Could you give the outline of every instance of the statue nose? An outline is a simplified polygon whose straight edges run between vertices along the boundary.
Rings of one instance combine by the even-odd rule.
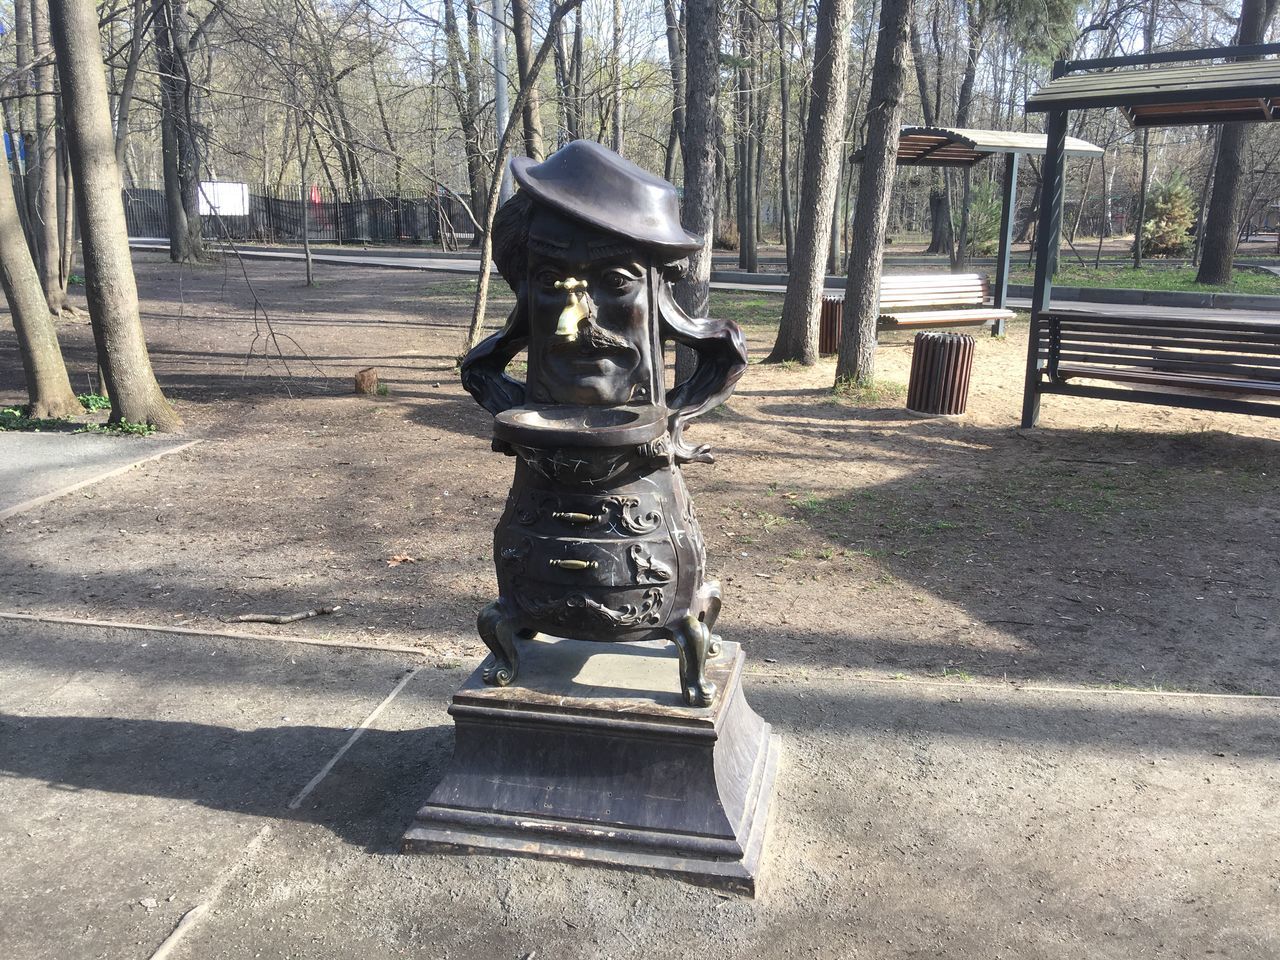
[[[570,278],[555,283],[554,288],[568,291],[568,301],[559,316],[554,335],[575,340],[579,331],[579,325],[593,316],[593,304],[587,291],[587,281]]]

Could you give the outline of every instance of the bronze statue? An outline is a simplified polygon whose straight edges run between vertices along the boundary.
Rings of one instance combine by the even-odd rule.
[[[693,447],[682,437],[686,422],[726,400],[746,366],[745,339],[733,322],[689,317],[676,302],[672,290],[703,241],[680,227],[676,188],[594,142],[575,140],[541,163],[517,157],[511,167],[521,190],[500,209],[493,231],[496,264],[518,301],[503,330],[480,343],[462,362],[462,383],[494,417],[494,450],[516,457],[514,482],[493,542],[500,596],[478,615],[479,633],[491,652],[483,671],[484,682],[505,687],[518,675],[517,639],[539,634],[593,641],[670,639],[679,651],[682,695],[689,706],[709,707],[717,693],[704,668],[717,645],[712,631],[720,606],[719,583],[704,580],[705,549],[679,466],[712,459],[707,446]],[[664,344],[670,340],[693,348],[698,359],[691,377],[667,389]],[[504,370],[521,349],[528,353],[526,382],[513,380]]]

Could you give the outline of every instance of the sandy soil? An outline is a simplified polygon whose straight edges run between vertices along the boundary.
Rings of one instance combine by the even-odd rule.
[[[1280,500],[1280,420],[1046,397],[1040,430],[1017,430],[1026,327],[1016,323],[1007,340],[980,339],[969,416],[957,422],[912,419],[892,389],[869,402],[832,397],[830,361],[809,369],[752,365],[731,402],[694,429],[719,452],[718,463],[688,468],[714,572],[725,582],[723,633],[745,643],[754,662],[786,675],[916,676],[1280,694]],[[329,267],[308,290],[294,264],[248,263],[252,291],[236,263],[180,268],[147,254],[136,262],[157,375],[201,445],[0,523],[0,590],[7,610],[223,629],[244,612],[287,613],[339,603],[339,614],[257,631],[419,646],[450,662],[480,655],[473,615],[494,593],[489,536],[508,488],[512,464],[489,450],[488,418],[461,389],[454,369],[468,304],[463,281],[401,271]],[[71,321],[59,330],[79,390],[94,365],[88,326]],[[0,329],[0,403],[21,402],[20,369],[7,318]],[[883,380],[905,384],[910,345],[890,340],[879,354]],[[384,397],[353,396],[351,375],[375,365],[391,391]],[[283,358],[266,356],[268,327],[254,294],[270,318]],[[756,356],[772,341],[767,327],[748,328]]]

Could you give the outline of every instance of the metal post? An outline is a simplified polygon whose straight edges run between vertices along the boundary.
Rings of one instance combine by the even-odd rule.
[[[1064,181],[1063,174],[1067,119],[1066,110],[1048,112],[1046,120],[1046,151],[1042,168],[1042,175],[1035,269],[1022,416],[1022,427],[1027,428],[1035,426],[1038,420],[1040,375],[1037,350],[1042,321],[1041,316],[1050,304],[1053,277],[1056,267],[1061,228]],[[1055,63],[1053,77],[1060,77],[1063,65],[1061,61]]]
[[[1018,166],[1020,154],[1013,152],[1007,154],[1003,177],[1001,218],[995,287],[993,294],[993,305],[997,308],[1004,308],[1006,304],[1013,233],[1016,216]],[[1005,321],[999,318],[993,326],[993,335],[1000,336],[1005,334]]]

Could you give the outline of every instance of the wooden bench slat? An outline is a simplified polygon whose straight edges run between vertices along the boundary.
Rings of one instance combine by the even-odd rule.
[[[1233,331],[1256,331],[1265,337],[1280,337],[1280,319],[1274,322],[1257,318],[1231,318],[1183,317],[1160,315],[1143,316],[1133,315],[1126,316],[1060,311],[1047,311],[1040,316],[1040,322],[1046,324],[1052,320],[1065,324],[1080,324],[1103,325],[1109,328],[1118,327],[1129,327],[1137,329],[1164,329],[1200,328],[1208,330]]]
[[[925,311],[899,314],[891,313],[882,313],[879,320],[882,325],[899,327],[953,325],[975,325],[1002,319],[1011,319],[1015,314],[1011,311],[998,309],[976,308],[978,309]]]
[[[1193,337],[1141,336],[1129,333],[1119,334],[1109,334],[1092,331],[1062,330],[1059,339],[1063,342],[1149,345],[1199,349],[1227,349],[1263,355],[1280,355],[1280,341],[1261,342],[1254,336],[1239,335],[1234,339],[1206,335]]]
[[[1059,373],[1089,379],[1102,379],[1179,387],[1191,387],[1223,392],[1264,394],[1280,396],[1280,383],[1265,381],[1230,379],[1221,379],[1184,374],[1158,373],[1145,370],[1114,368],[1109,369],[1075,364],[1059,364]]]
[[[1060,356],[1065,357],[1070,354],[1091,358],[1097,358],[1097,362],[1122,362],[1128,358],[1151,360],[1157,362],[1196,364],[1202,363],[1223,364],[1254,369],[1280,372],[1280,357],[1273,356],[1245,355],[1158,347],[1148,348],[1132,345],[1079,344],[1068,342],[1061,342],[1058,348]]]
[[[1165,358],[1149,358],[1129,356],[1101,356],[1064,351],[1059,352],[1058,370],[1060,377],[1064,366],[1077,366],[1087,365],[1101,369],[1111,369],[1117,367],[1130,367],[1148,369],[1180,376],[1201,373],[1229,378],[1280,382],[1280,371],[1274,370],[1269,371],[1250,366],[1201,362],[1197,363],[1171,361]]]
[[[1270,331],[1263,329],[1228,329],[1206,326],[1182,326],[1178,327],[1163,325],[1121,327],[1087,327],[1073,323],[1058,325],[1059,334],[1069,336],[1093,336],[1109,339],[1117,337],[1173,337],[1180,340],[1199,339],[1214,341],[1256,343],[1280,343],[1279,331]]]

